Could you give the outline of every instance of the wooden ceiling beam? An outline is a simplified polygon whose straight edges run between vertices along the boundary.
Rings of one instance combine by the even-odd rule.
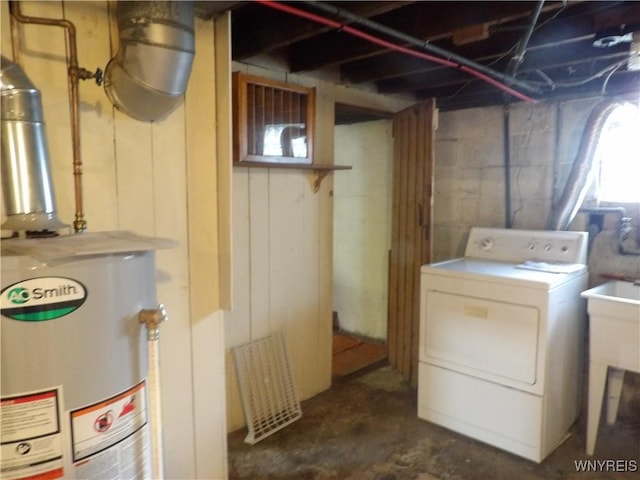
[[[233,49],[232,54],[234,60],[242,60],[264,52],[271,52],[288,46],[331,30],[331,28],[287,13],[275,10],[259,4],[252,4],[244,7],[236,16],[232,16]],[[405,1],[368,1],[358,2],[349,1],[340,3],[339,7],[365,18],[382,14],[402,7],[411,2]],[[298,8],[303,7],[302,3],[292,5]]]
[[[526,19],[538,2],[438,2],[424,1],[413,3],[405,7],[377,17],[372,20],[410,36],[431,41],[451,37],[452,31],[482,23],[498,24],[519,19]],[[340,64],[381,54],[385,52],[384,48],[356,38],[339,31],[330,31],[319,36],[299,42],[291,46],[290,55],[290,67],[292,72],[309,71]],[[546,9],[557,9],[562,2],[550,2]],[[463,10],[465,15],[458,15]],[[357,22],[353,25],[357,28]]]
[[[339,66],[342,84],[376,86],[382,94],[401,94],[420,98],[440,97],[449,106],[499,104],[505,93],[458,70],[389,50],[333,28],[252,2],[223,2],[237,5],[232,9],[233,59],[250,63],[253,56],[267,53],[280,60],[279,67],[288,72],[319,71],[328,66]],[[529,23],[531,13],[539,0],[521,2],[467,1],[359,1],[322,2],[322,9],[307,1],[285,1],[281,3],[331,19],[393,43],[402,42],[392,35],[387,37],[373,26],[349,16],[348,12],[405,35],[405,39],[424,39],[444,51],[497,72],[504,72]],[[597,92],[607,80],[607,94],[638,82],[637,76],[624,76],[626,66],[622,65],[608,80],[609,71],[583,85],[581,81],[626,57],[630,43],[622,43],[604,49],[591,46],[597,35],[621,34],[640,30],[639,0],[593,1],[589,0],[563,1],[547,0],[515,78],[522,82],[534,82],[542,88],[541,99],[558,97]],[[466,28],[479,29],[473,40],[462,45],[453,43],[453,33]],[[571,89],[545,85],[545,74],[553,82],[575,84]],[[362,112],[346,112],[344,118],[355,117]],[[209,2],[196,2],[209,8]],[[333,4],[337,10],[325,8]]]
[[[571,60],[575,56],[578,60],[588,57],[603,57],[628,50],[628,44],[620,44],[605,50],[591,46],[595,37],[593,23],[594,7],[597,14],[603,13],[601,5],[584,4],[579,6],[579,10],[567,11],[568,18],[559,17],[552,22],[544,24],[533,33],[529,47],[526,51],[523,68],[544,68],[548,65]],[[429,73],[434,70],[434,65],[429,62],[395,53],[388,53],[381,56],[346,64],[340,68],[344,83],[378,82],[383,80]],[[520,37],[520,33],[512,30],[505,30],[494,33],[488,40],[474,43],[459,47],[455,50],[459,55],[485,65],[491,64],[494,69],[501,71],[504,67],[500,66],[500,59],[510,58],[510,47],[515,46]],[[633,12],[628,12],[628,25],[637,25],[640,21],[640,8]],[[438,45],[445,49],[455,48],[450,41]],[[612,26],[601,21],[603,25]],[[424,76],[419,82],[424,82]]]
[[[627,60],[628,52],[628,45],[623,44],[603,51],[599,49],[600,55],[594,55],[593,48],[588,41],[581,45],[565,45],[556,47],[553,51],[553,55],[549,55],[549,51],[538,51],[527,55],[519,70],[518,78],[544,83],[544,77],[535,73],[541,71],[554,82],[577,82],[590,77],[621,61]],[[435,88],[450,85],[455,89],[472,80],[470,76],[456,70],[442,67],[438,67],[422,73],[376,82],[379,93],[390,94],[405,93],[423,90],[426,85]],[[499,70],[507,67],[509,59],[505,57],[491,66]]]
[[[428,88],[416,92],[416,100],[438,98],[437,105],[441,111],[453,110],[503,104],[505,100],[504,94],[498,90],[480,82],[475,81],[456,91],[450,86],[434,89]],[[632,101],[637,101],[637,93],[640,89],[640,72],[617,72],[607,82],[604,95],[611,97],[627,97]],[[599,97],[603,96],[602,90],[604,79],[599,80],[569,89],[554,89],[537,98],[541,102],[565,100],[578,98]]]
[[[382,55],[354,62],[346,63],[341,66],[341,72],[343,80],[348,83],[357,83],[389,79],[429,70],[433,67],[431,63],[396,53],[390,52]],[[570,42],[582,42],[584,38],[593,35],[592,18],[587,16],[575,16],[570,19],[560,19],[538,30],[532,35],[527,53],[539,49],[554,48],[559,44]],[[494,32],[487,40],[471,43],[463,46],[455,47],[449,39],[434,43],[447,50],[455,50],[459,55],[477,62],[485,63],[509,54],[509,49],[515,46],[521,37],[521,32],[512,29]]]

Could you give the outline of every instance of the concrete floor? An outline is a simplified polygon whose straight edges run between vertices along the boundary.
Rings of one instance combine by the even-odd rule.
[[[229,435],[229,480],[522,480],[605,480],[640,479],[640,398],[625,391],[638,392],[639,376],[627,375],[634,387],[623,391],[618,420],[614,426],[601,425],[595,455],[588,458],[584,452],[584,411],[571,430],[571,436],[539,465],[416,418],[416,394],[395,371],[387,366],[337,384],[330,389],[302,403],[302,418],[253,446],[242,443],[247,430],[240,430]],[[586,459],[620,460],[615,467],[595,472],[577,471],[576,462]]]

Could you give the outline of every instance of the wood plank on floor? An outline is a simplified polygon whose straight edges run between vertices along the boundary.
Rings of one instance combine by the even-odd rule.
[[[387,355],[385,343],[364,341],[356,337],[345,334],[336,333],[334,336],[334,349],[332,371],[333,378],[343,377],[351,374],[385,359]]]

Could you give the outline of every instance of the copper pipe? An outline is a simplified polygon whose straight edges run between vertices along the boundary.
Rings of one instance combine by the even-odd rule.
[[[20,10],[19,1],[9,1],[9,10],[12,18],[21,23],[64,27],[68,38],[69,53],[66,57],[68,69],[68,82],[72,127],[73,166],[75,201],[76,206],[75,219],[73,223],[75,233],[86,231],[87,223],[84,217],[83,208],[82,178],[82,164],[80,150],[79,119],[79,102],[78,87],[79,79],[91,78],[94,74],[78,67],[76,39],[76,29],[73,23],[65,19],[55,19],[24,16]]]

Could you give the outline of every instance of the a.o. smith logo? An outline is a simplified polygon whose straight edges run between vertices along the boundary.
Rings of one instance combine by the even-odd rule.
[[[79,282],[70,278],[60,277],[40,277],[21,281],[4,288],[0,293],[0,305],[2,315],[16,320],[27,321],[41,321],[50,320],[64,316],[78,309],[85,301],[87,297],[87,289]]]

